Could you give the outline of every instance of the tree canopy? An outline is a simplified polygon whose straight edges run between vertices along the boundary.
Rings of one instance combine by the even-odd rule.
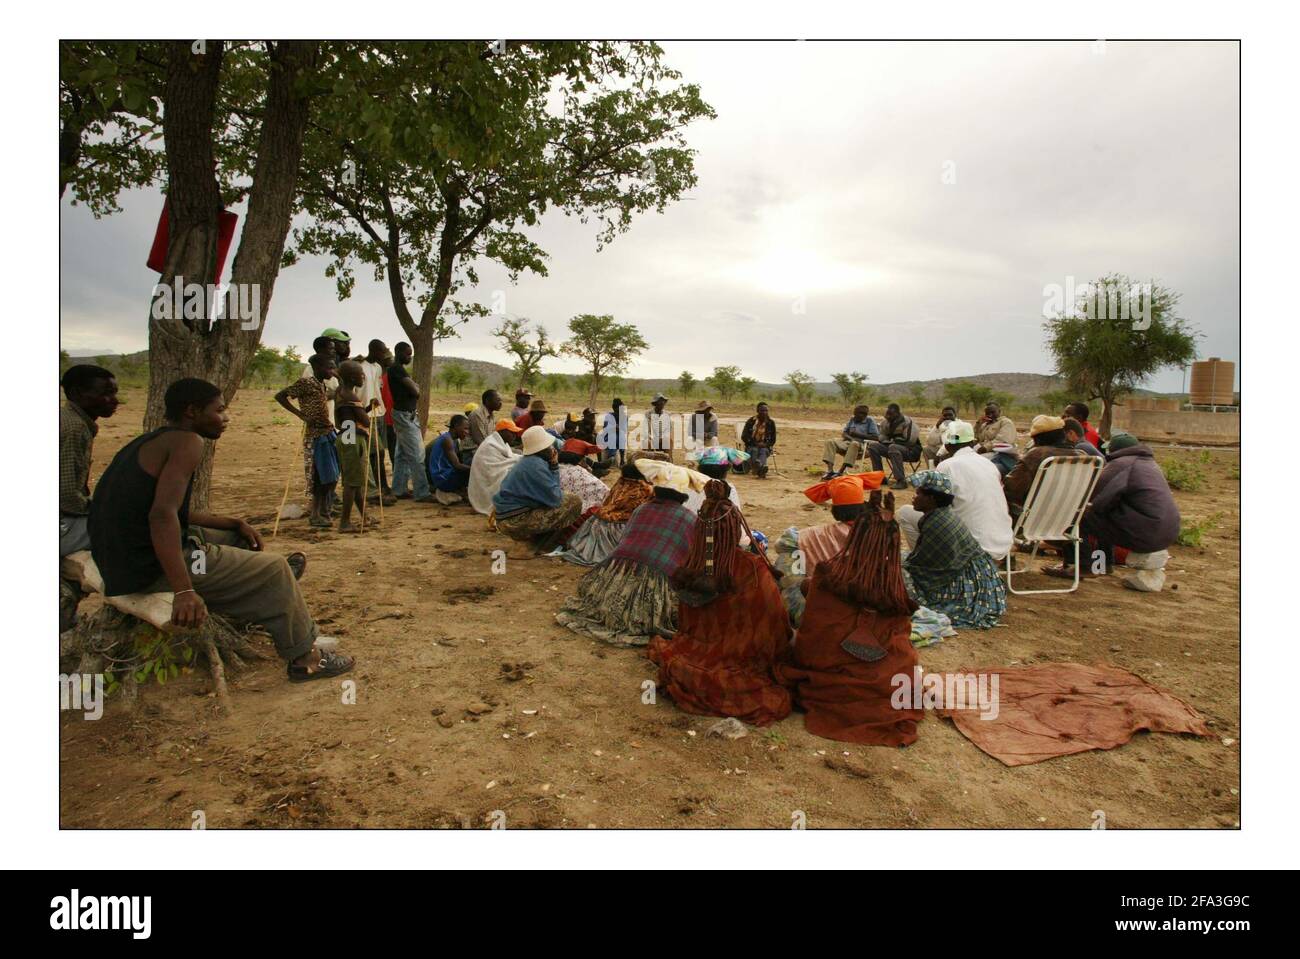
[[[612,315],[581,314],[572,318],[569,323],[570,337],[561,348],[563,353],[583,360],[590,368],[589,404],[594,407],[601,387],[608,375],[624,373],[633,359],[650,346],[634,325],[617,323]],[[632,385],[634,402],[641,384],[639,380],[633,380]]]

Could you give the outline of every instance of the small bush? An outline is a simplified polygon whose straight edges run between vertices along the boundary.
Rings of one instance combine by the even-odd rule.
[[[1203,539],[1210,529],[1217,525],[1222,515],[1221,513],[1216,513],[1199,520],[1187,520],[1182,523],[1176,543],[1182,546],[1194,548],[1201,548],[1203,544]]]
[[[1203,488],[1206,481],[1205,473],[1201,466],[1193,461],[1179,459],[1161,464],[1161,468],[1169,486],[1173,489],[1189,492],[1194,492]]]

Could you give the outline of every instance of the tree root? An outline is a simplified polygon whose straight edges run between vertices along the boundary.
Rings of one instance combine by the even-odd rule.
[[[105,606],[91,614],[81,616],[75,626],[60,635],[60,665],[65,671],[92,675],[112,672],[118,679],[122,701],[130,709],[137,703],[141,684],[136,675],[148,658],[142,649],[164,637],[170,650],[180,657],[184,647],[188,647],[207,664],[218,705],[225,715],[232,711],[227,677],[246,672],[254,662],[270,657],[253,643],[250,630],[240,630],[225,618],[211,613],[200,629],[162,633],[155,627],[109,606]]]

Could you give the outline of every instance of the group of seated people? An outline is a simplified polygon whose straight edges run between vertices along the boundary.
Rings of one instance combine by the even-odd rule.
[[[500,394],[488,390],[477,409],[455,416],[429,446],[430,475],[466,496],[498,532],[589,570],[555,616],[568,629],[618,646],[644,648],[659,668],[660,683],[686,711],[766,725],[802,706],[810,732],[843,741],[899,745],[915,740],[917,714],[890,706],[890,677],[912,670],[911,616],[922,607],[945,614],[959,628],[989,628],[1005,614],[1006,589],[995,568],[1013,550],[1012,521],[1045,458],[1089,454],[1100,440],[1083,419],[1038,415],[1029,429],[1031,444],[1004,476],[989,444],[1005,433],[995,406],[975,425],[943,415],[940,451],[904,482],[916,492],[911,505],[896,505],[883,468],[857,474],[831,470],[804,494],[814,503],[830,503],[832,523],[786,530],[772,546],[746,522],[739,492],[728,476],[758,464],[749,452],[711,444],[683,467],[661,450],[627,450],[612,488],[594,470],[614,465],[588,411],[551,431],[535,402],[515,405],[521,415],[500,415]],[[268,554],[257,531],[242,520],[190,510],[190,493],[206,440],[219,440],[228,423],[219,388],[199,379],[180,379],[165,391],[167,425],[136,438],[117,453],[90,496],[88,481],[96,419],[112,415],[118,403],[112,374],[97,367],[72,367],[62,380],[67,402],[61,414],[60,554],[89,547],[109,595],[171,590],[175,625],[197,627],[211,610],[268,630],[293,682],[339,675],[354,666],[316,627],[297,585],[307,557]],[[1119,549],[1151,552],[1167,547],[1178,533],[1178,511],[1149,448],[1116,431],[1082,531],[1109,558]],[[920,445],[912,421],[894,405],[863,448],[890,462],[896,485],[906,451]],[[744,430],[750,439],[775,443],[775,427],[762,407]],[[868,435],[865,407],[845,427],[845,447]]]

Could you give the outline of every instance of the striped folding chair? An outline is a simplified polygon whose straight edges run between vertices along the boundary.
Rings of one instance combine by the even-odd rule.
[[[1064,455],[1045,458],[1037,470],[1021,512],[1013,528],[1013,536],[1016,541],[1032,541],[1034,545],[1031,560],[1037,555],[1038,544],[1043,541],[1072,541],[1074,548],[1074,582],[1069,588],[1025,590],[1014,588],[1012,575],[1026,570],[1011,570],[1013,550],[1007,553],[1004,572],[1010,592],[1019,595],[1072,592],[1078,589],[1080,572],[1080,524],[1104,462],[1101,458],[1084,455]]]

